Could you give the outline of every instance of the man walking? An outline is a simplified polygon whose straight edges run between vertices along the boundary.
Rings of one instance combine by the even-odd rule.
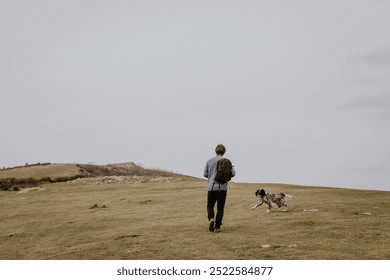
[[[223,157],[226,151],[225,145],[220,144],[215,148],[216,156],[209,159],[206,164],[204,171],[204,177],[208,178],[208,186],[207,209],[209,224],[209,229],[212,233],[214,230],[219,232],[222,222],[228,187],[228,182],[230,178],[236,175],[234,168],[231,164],[231,162]],[[215,217],[214,211],[214,207],[217,202],[217,214]],[[224,170],[225,168],[225,175],[223,174]]]

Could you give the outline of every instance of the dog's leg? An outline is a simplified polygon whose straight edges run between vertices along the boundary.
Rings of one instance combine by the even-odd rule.
[[[254,210],[258,207],[262,205],[263,203],[262,199],[261,201],[258,202],[250,209]]]
[[[268,208],[266,212],[267,213],[271,211],[272,207],[271,203],[266,203],[268,204]]]
[[[286,208],[282,211],[285,212],[287,211],[287,205],[284,200],[281,202],[281,203],[280,207],[284,207]]]

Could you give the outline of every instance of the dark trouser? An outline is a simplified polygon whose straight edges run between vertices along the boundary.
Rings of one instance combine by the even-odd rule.
[[[217,214],[215,220],[215,227],[218,228],[222,225],[222,221],[224,212],[224,208],[227,194],[227,191],[221,190],[223,191],[208,191],[207,206],[208,218],[209,220],[214,219],[215,215],[214,214],[214,208],[216,201],[217,203]]]

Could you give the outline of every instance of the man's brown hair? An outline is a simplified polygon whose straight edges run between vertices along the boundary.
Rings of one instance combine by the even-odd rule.
[[[224,145],[222,144],[220,144],[216,146],[215,151],[217,155],[224,155],[226,151],[226,149]]]

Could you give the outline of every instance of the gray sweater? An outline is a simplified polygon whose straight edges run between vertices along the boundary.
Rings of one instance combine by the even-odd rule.
[[[219,182],[214,182],[214,180],[216,173],[217,162],[224,157],[220,156],[215,156],[207,161],[204,171],[204,177],[208,178],[208,191],[228,190],[228,185],[227,183],[223,184],[217,183]],[[232,172],[233,178],[236,174],[234,167],[232,167]]]

